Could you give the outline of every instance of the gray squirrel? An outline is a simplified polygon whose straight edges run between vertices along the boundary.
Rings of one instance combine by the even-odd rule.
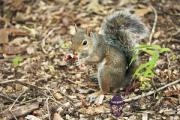
[[[120,88],[125,88],[130,82],[132,78],[134,72],[137,67],[137,61],[134,61],[131,65],[130,62],[133,55],[134,54],[132,49],[134,48],[136,43],[141,39],[145,38],[148,34],[148,28],[141,21],[138,17],[127,12],[123,11],[116,11],[110,15],[105,18],[101,26],[100,32],[98,33],[91,33],[89,37],[84,30],[77,28],[76,30],[76,34],[73,36],[72,41],[72,47],[71,45],[72,50],[78,53],[80,63],[89,64],[97,64],[98,66],[98,72],[97,76],[100,89],[100,92],[96,92],[98,93],[105,94],[116,91]]]

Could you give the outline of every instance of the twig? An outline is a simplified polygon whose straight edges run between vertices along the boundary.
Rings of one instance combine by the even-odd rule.
[[[54,89],[48,88],[48,89],[43,87],[39,87],[35,85],[30,84],[17,80],[9,80],[1,82],[0,81],[0,85],[12,83],[22,84],[21,85],[34,89],[33,88],[37,90],[42,91],[44,90],[49,92],[49,90],[53,91],[54,92],[56,91]],[[72,99],[67,95],[63,93],[59,90],[57,91],[56,92],[62,93],[61,94],[67,98],[67,99],[71,101],[69,102],[73,105],[75,104],[73,102],[75,101]],[[52,98],[48,98],[61,105],[63,105],[61,103]],[[43,93],[44,96],[48,97],[50,96],[48,96],[44,94]]]
[[[11,110],[18,100],[26,91],[26,90],[22,92],[16,99],[13,103],[9,108],[9,111],[11,111]]]
[[[6,110],[8,111],[2,111],[4,112],[0,113],[0,116],[2,116],[2,118],[5,117],[7,117],[5,118],[9,120],[15,118],[16,120],[16,117],[22,116],[26,114],[30,113],[35,110],[39,108],[39,103],[38,102],[34,102],[34,103],[23,105],[22,106],[18,106],[14,108],[10,111]]]
[[[0,80],[3,82],[0,82],[0,85],[12,83],[17,81],[17,80]],[[27,79],[19,79],[18,81],[21,81],[22,82],[26,80]]]
[[[13,102],[15,100],[5,95],[0,93],[0,97],[1,97],[8,100]]]
[[[64,105],[58,101],[56,99],[50,90],[50,88],[46,87],[46,88],[51,95],[53,97],[48,98],[50,99],[57,103],[58,104],[64,107]],[[53,91],[54,93],[54,90]]]
[[[180,33],[180,29],[179,29],[174,33],[173,32],[172,36],[175,36],[179,34]]]
[[[157,23],[157,21],[158,17],[156,9],[152,6],[151,7],[153,11],[155,16],[153,25],[150,36],[149,37],[149,44],[153,43],[152,42],[152,38],[155,32],[156,27]]]
[[[16,116],[14,115],[12,109],[18,100],[26,91],[26,90],[22,92],[16,99],[13,103],[9,108],[10,109],[8,109],[14,118],[15,119],[17,120]]]
[[[48,104],[49,96],[46,100],[47,107],[48,115],[49,120],[51,120],[51,116],[49,108],[49,102]]]
[[[47,34],[42,40],[41,45],[42,50],[46,55],[47,53],[47,52],[44,48],[46,43],[46,39],[56,30],[61,29],[58,27],[51,29]]]
[[[9,111],[12,116],[15,120],[18,120],[16,116],[15,116],[11,110]]]
[[[161,87],[156,90],[150,91],[151,92],[144,93],[141,95],[136,96],[131,98],[125,99],[124,102],[129,102],[133,100],[137,100],[143,97],[149,96],[153,94],[166,88],[175,84],[179,83],[180,81],[180,79],[179,79],[177,80],[176,80]]]
[[[24,79],[20,79],[18,80],[8,80],[1,82],[0,81],[0,85],[6,84],[15,83],[20,84],[27,87],[32,88],[39,90],[47,90],[41,87],[39,87],[35,85],[30,84],[23,82],[26,80]]]

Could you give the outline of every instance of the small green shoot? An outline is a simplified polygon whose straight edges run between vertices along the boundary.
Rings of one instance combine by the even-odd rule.
[[[143,90],[148,89],[151,87],[150,80],[152,78],[155,76],[154,69],[156,66],[156,64],[159,59],[161,53],[172,51],[168,48],[162,48],[158,45],[140,45],[136,47],[133,50],[135,54],[132,59],[131,62],[131,63],[137,58],[139,54],[143,52],[148,54],[149,56],[150,54],[150,58],[149,61],[145,63],[140,65],[136,70],[134,74],[134,78],[135,77],[139,79],[141,83],[141,87],[139,87]]]
[[[60,47],[64,49],[69,49],[71,45],[72,44],[68,41],[69,42],[64,42],[62,39],[59,43]]]
[[[13,58],[12,62],[14,67],[20,66],[19,65],[22,61],[23,60],[21,56],[17,56]]]

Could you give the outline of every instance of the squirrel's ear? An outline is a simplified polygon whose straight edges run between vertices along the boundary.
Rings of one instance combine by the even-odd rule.
[[[90,32],[90,37],[93,37],[93,32]]]
[[[82,30],[75,24],[74,23],[75,31],[76,32],[81,32]]]
[[[81,34],[83,32],[84,33],[86,32],[82,29],[76,26],[78,25],[74,24],[75,30],[76,33],[80,32]]]
[[[90,29],[86,29],[86,31],[85,31],[87,36],[90,36],[90,32],[91,34]]]
[[[91,32],[90,31],[90,36],[91,38],[95,38],[95,33]]]

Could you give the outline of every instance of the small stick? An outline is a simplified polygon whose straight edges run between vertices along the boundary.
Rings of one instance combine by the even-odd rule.
[[[22,92],[16,99],[13,103],[9,108],[9,111],[11,111],[11,110],[18,100],[26,91],[26,90]]]
[[[49,108],[49,102],[48,104],[49,96],[46,100],[47,107],[48,115],[48,119],[51,120],[51,116]]]
[[[135,100],[137,100],[143,97],[149,96],[153,94],[166,88],[175,84],[179,83],[180,81],[180,79],[179,79],[177,80],[176,80],[161,87],[156,90],[151,91],[146,93],[144,93],[141,95],[140,95],[130,98],[125,99],[124,102],[129,102]]]
[[[48,87],[46,87],[46,88],[50,94],[51,94],[52,98],[50,97],[49,99],[53,100],[55,102],[60,105],[64,107],[64,105],[58,101],[56,99]],[[53,91],[54,93],[54,90]]]
[[[5,95],[0,93],[0,97],[1,97],[8,100],[13,102],[15,100]]]
[[[0,85],[12,83],[17,81],[17,80],[0,80],[1,81],[3,82],[0,82]],[[21,81],[22,82],[26,80],[27,79],[19,79],[18,81]]]
[[[10,113],[15,120],[18,120],[16,116],[15,116],[11,110],[9,110]]]
[[[153,35],[154,35],[157,23],[158,16],[157,13],[156,9],[152,6],[151,7],[153,11],[155,16],[153,25],[150,36],[149,37],[149,46],[151,44]]]
[[[45,90],[46,91],[52,90],[53,92],[56,90],[49,88],[48,89],[43,87],[39,87],[35,85],[30,84],[17,80],[9,80],[1,82],[0,81],[0,85],[12,83],[22,84],[21,85],[34,89],[33,88],[37,90],[41,91]],[[70,99],[70,103],[73,105],[74,105],[73,102],[74,100],[70,98],[70,97],[59,90],[57,91],[55,91],[60,93],[67,98],[69,101]],[[53,99],[49,98],[52,100],[56,102],[57,103],[62,105],[62,104],[58,102],[54,99],[52,98]],[[43,95],[47,97],[47,95],[43,94]]]
[[[39,103],[37,102],[35,102],[33,103],[20,106],[18,106],[14,108],[10,111],[6,110],[8,111],[2,111],[4,112],[0,113],[0,118],[2,115],[2,119],[4,117],[9,120],[14,118],[15,120],[16,118],[17,117],[22,116],[31,112],[39,108]]]

